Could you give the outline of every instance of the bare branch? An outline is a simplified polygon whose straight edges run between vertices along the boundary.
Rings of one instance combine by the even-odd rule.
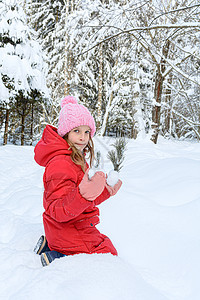
[[[85,51],[81,53],[77,54],[77,56],[83,55],[88,52],[97,47],[102,43],[104,43],[123,34],[130,34],[135,31],[146,31],[160,29],[175,29],[194,28],[200,28],[200,22],[193,22],[191,23],[187,22],[189,23],[177,24],[167,24],[157,25],[145,27],[136,27],[131,29],[123,30],[119,28],[112,26],[103,26],[106,28],[112,28],[116,29],[121,30],[119,33],[115,34],[104,39],[94,45]],[[99,27],[102,28],[102,26],[83,26],[85,27],[94,28],[98,29]]]
[[[187,10],[194,8],[200,7],[200,4],[196,4],[196,5],[185,7],[170,11],[163,13],[155,17],[152,21],[149,26],[151,26],[155,20],[165,15],[166,15],[182,11]]]
[[[200,123],[192,121],[193,120],[190,120],[184,116],[179,112],[172,108],[166,103],[162,103],[162,105],[161,103],[162,107],[164,106],[170,109],[171,109],[172,113],[173,113],[181,118],[189,124],[189,125],[198,126],[200,127]]]

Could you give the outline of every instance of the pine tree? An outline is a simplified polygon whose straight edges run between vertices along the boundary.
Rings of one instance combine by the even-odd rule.
[[[8,123],[16,123],[16,129],[20,127],[20,132],[21,144],[24,144],[25,131],[26,123],[26,119],[32,109],[32,115],[37,103],[44,101],[48,94],[45,79],[45,67],[43,54],[40,45],[36,40],[36,36],[33,30],[28,27],[25,13],[19,3],[15,1],[9,1],[4,0],[0,2],[0,51],[1,55],[0,62],[0,99],[2,108],[6,109],[4,140],[4,144],[7,144],[8,128]],[[31,125],[33,127],[33,121]]]
[[[112,163],[115,171],[119,172],[123,166],[122,165],[123,162],[125,158],[125,154],[127,142],[124,138],[118,138],[120,139],[116,139],[116,141],[112,145],[114,148],[114,150],[111,150],[109,151],[107,156],[108,158]]]

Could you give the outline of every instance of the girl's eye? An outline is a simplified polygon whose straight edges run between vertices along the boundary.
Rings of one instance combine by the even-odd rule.
[[[89,130],[84,133],[90,134],[89,133],[91,132]]]
[[[77,129],[75,129],[74,132],[79,132],[79,130]]]

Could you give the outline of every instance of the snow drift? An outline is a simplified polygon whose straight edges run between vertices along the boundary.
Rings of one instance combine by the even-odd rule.
[[[193,143],[160,141],[159,146],[147,141],[140,141],[129,141],[123,168],[120,174],[123,184],[118,194],[100,205],[100,216],[101,222],[98,226],[101,232],[109,236],[119,253],[119,257],[115,257],[109,254],[77,255],[57,260],[47,267],[43,268],[40,262],[40,258],[33,251],[36,241],[43,232],[42,219],[42,196],[43,190],[42,181],[43,169],[36,164],[33,159],[33,147],[8,146],[0,147],[0,270],[1,274],[0,289],[0,299],[40,299],[44,297],[50,299],[68,299],[77,300],[81,299],[158,300],[195,300],[200,299],[199,277],[200,261],[200,240],[199,236],[200,220],[200,191],[199,187],[200,177],[200,145]],[[104,156],[104,169],[109,171],[112,167],[106,156],[112,142],[109,138],[95,138],[95,144]]]

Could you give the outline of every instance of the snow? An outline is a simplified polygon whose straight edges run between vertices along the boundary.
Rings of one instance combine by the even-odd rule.
[[[169,141],[159,139],[158,146],[142,138],[136,141],[129,140],[126,155],[120,175],[123,182],[122,187],[118,194],[103,203],[99,206],[101,223],[97,226],[101,232],[109,236],[119,253],[118,257],[107,254],[95,254],[91,255],[83,254],[65,257],[55,261],[47,267],[42,267],[39,256],[34,253],[33,249],[39,237],[43,233],[42,218],[42,199],[43,187],[42,182],[43,168],[38,166],[33,159],[33,147],[24,147],[8,145],[0,147],[0,271],[1,275],[0,288],[0,299],[8,300],[29,299],[47,299],[98,300],[102,299],[137,300],[200,300],[199,278],[200,262],[200,239],[199,235],[200,221],[200,191],[199,187],[200,177],[200,144],[196,143]],[[96,150],[100,150],[103,156],[104,168],[108,173],[112,166],[107,157],[107,151],[111,149],[113,138],[105,138],[95,137],[95,144]]]
[[[5,101],[9,102],[10,98],[15,95],[18,90],[23,90],[25,95],[32,90],[36,89],[41,92],[44,96],[48,97],[49,95],[45,80],[46,70],[46,64],[44,61],[45,57],[43,53],[40,45],[36,39],[36,35],[34,31],[26,25],[27,21],[26,20],[27,18],[22,8],[14,1],[6,1],[10,3],[4,2],[0,8],[0,35],[4,35],[9,41],[2,42],[0,53],[0,73],[8,78],[11,82],[13,86],[13,90],[5,85],[1,79],[0,82],[0,102]],[[15,6],[11,8],[11,3]]]
[[[118,182],[119,178],[119,173],[113,170],[112,170],[110,171],[109,171],[107,179],[107,184],[112,187],[114,187],[117,182]]]
[[[107,173],[104,169],[100,168],[94,168],[96,167],[89,169],[88,176],[89,180],[91,180],[93,176],[94,176],[96,172],[101,172],[105,173],[107,178],[106,181],[109,186],[114,187],[114,185],[118,182],[119,178],[119,173],[117,171],[111,170]]]

